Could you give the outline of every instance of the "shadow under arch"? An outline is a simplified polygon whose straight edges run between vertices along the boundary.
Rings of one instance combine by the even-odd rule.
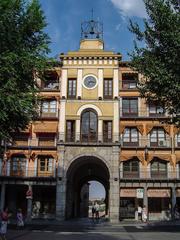
[[[71,218],[80,217],[80,194],[82,186],[89,181],[98,181],[104,186],[106,194],[105,200],[106,208],[106,214],[108,213],[109,191],[109,182],[110,174],[108,168],[104,162],[100,159],[98,157],[92,156],[81,156],[72,162],[69,167],[66,174],[67,183],[66,196],[66,217],[67,219]]]

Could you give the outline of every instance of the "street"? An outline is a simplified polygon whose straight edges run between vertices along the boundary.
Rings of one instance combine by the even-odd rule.
[[[180,240],[180,224],[169,224],[161,225],[153,224],[155,225],[149,224],[125,224],[121,225],[121,224],[116,225],[107,223],[89,223],[91,224],[85,222],[81,224],[73,222],[66,223],[61,225],[49,225],[29,226],[22,230],[19,230],[11,228],[8,231],[7,240],[43,240],[47,239],[54,240],[91,240],[95,239],[102,240],[158,240],[160,239],[167,240],[173,239],[174,240]]]

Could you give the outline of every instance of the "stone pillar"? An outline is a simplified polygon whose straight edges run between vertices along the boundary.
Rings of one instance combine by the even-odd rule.
[[[32,213],[32,198],[33,196],[32,187],[33,186],[29,185],[28,191],[31,191],[32,195],[32,197],[29,197],[27,200],[27,221],[30,222],[31,221]]]
[[[0,206],[0,207],[1,212],[4,208],[5,204],[5,193],[6,187],[5,183],[2,182],[1,187],[1,193]]]
[[[147,209],[148,212],[148,201],[147,190],[147,186],[144,186],[144,190],[143,201],[143,205],[145,205]],[[147,213],[147,215],[148,215],[148,214]]]
[[[60,145],[58,151],[59,155],[58,166],[57,177],[56,194],[56,219],[59,220],[63,220],[65,219],[65,215],[66,199],[66,186],[65,169],[65,149],[64,145]]]
[[[103,97],[103,69],[98,69],[98,97],[102,99]]]
[[[83,74],[83,70],[82,69],[78,69],[77,78],[77,97],[80,97],[81,99],[82,95],[82,84]]]
[[[120,150],[119,146],[113,146],[112,149],[111,169],[110,184],[109,203],[109,213],[110,221],[114,223],[120,222],[119,221],[119,205],[120,201],[119,188],[119,156]]]
[[[173,219],[174,217],[174,208],[176,204],[176,190],[174,185],[171,189],[171,215]]]
[[[99,119],[98,122],[98,141],[102,142],[103,140],[103,120]]]

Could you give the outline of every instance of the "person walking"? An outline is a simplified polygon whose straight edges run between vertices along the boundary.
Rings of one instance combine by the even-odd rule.
[[[8,213],[8,209],[7,207],[5,208],[4,209],[1,213],[1,229],[0,227],[1,240],[6,240],[7,227],[9,215]]]
[[[92,209],[92,218],[94,221],[95,213],[96,213],[95,204],[93,202]]]
[[[100,208],[98,203],[96,201],[95,208],[95,212],[96,220],[100,219],[99,218],[99,208]]]
[[[142,222],[142,207],[138,205],[137,212],[138,210],[138,220],[141,220]]]
[[[24,225],[24,223],[22,211],[21,209],[18,209],[16,217],[17,219],[17,227],[23,227]]]
[[[144,205],[142,209],[142,220],[143,222],[147,222],[147,209],[145,205]]]

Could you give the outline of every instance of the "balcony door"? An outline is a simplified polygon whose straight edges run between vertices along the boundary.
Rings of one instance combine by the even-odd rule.
[[[98,120],[96,112],[90,109],[88,109],[82,113],[81,120],[81,141],[84,142],[95,142],[97,141],[98,131]]]

